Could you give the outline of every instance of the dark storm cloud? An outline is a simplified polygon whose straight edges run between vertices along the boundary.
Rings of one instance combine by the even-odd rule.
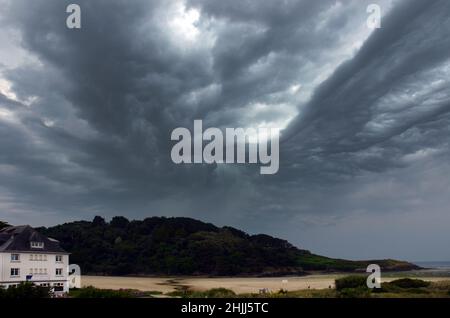
[[[54,223],[70,219],[90,218],[96,214],[108,216],[119,214],[140,218],[150,215],[184,215],[284,236],[328,251],[326,247],[297,234],[299,228],[331,226],[354,214],[392,214],[427,208],[436,209],[435,205],[412,200],[412,196],[425,197],[430,193],[418,189],[414,195],[407,191],[407,184],[415,180],[418,165],[426,159],[445,170],[450,126],[449,103],[450,43],[448,37],[450,4],[446,1],[394,1],[394,8],[382,21],[382,29],[376,31],[366,40],[367,1],[185,1],[77,1],[82,9],[82,30],[70,30],[65,27],[67,1],[47,0],[43,1],[11,1],[2,18],[2,24],[20,33],[21,46],[34,60],[14,67],[1,66],[1,73],[11,84],[15,96],[0,94],[0,144],[3,150],[0,156],[0,217],[23,223]],[[170,159],[170,132],[177,126],[191,127],[194,119],[203,119],[206,124],[221,127],[246,127],[266,122],[291,122],[283,134],[280,172],[274,176],[259,176],[257,169],[234,166],[175,166]],[[400,192],[396,200],[384,200],[383,181],[386,176],[392,180],[392,193]],[[387,13],[391,1],[378,1]],[[421,178],[438,178],[434,173],[424,173]]]
[[[383,21],[382,29],[376,31],[365,43],[355,57],[341,65],[327,80],[316,89],[311,99],[298,116],[283,133],[282,164],[276,185],[269,185],[271,193],[275,193],[269,203],[278,205],[286,212],[286,205],[293,208],[292,215],[300,211],[333,214],[345,214],[362,208],[349,195],[363,187],[360,177],[369,174],[382,176],[384,172],[394,168],[404,168],[419,160],[434,160],[437,165],[448,155],[448,144],[450,100],[448,79],[450,44],[445,35],[450,29],[448,17],[449,4],[443,0],[426,4],[420,1],[406,1],[393,10]],[[406,211],[410,210],[397,192],[397,201],[382,201],[383,197],[367,198],[364,209],[369,209],[380,215],[387,211]],[[285,195],[293,190],[292,197]]]
[[[174,127],[191,125],[193,118],[206,118],[210,106],[218,108],[218,117],[212,116],[215,125],[240,124],[235,118],[240,114],[232,114],[222,123],[220,113],[230,107],[245,107],[250,100],[263,101],[264,95],[285,90],[293,74],[291,62],[297,58],[276,57],[274,63],[263,67],[259,74],[245,74],[258,60],[278,51],[294,51],[293,42],[279,36],[296,27],[294,21],[279,27],[281,15],[287,21],[320,12],[324,5],[309,7],[303,3],[295,6],[295,12],[283,7],[275,16],[273,8],[261,8],[269,15],[266,19],[233,28],[216,31],[219,39],[210,51],[200,49],[183,53],[167,40],[167,32],[160,25],[159,14],[168,8],[157,2],[138,1],[131,5],[118,1],[80,2],[83,9],[83,30],[73,31],[63,27],[65,16],[60,14],[68,4],[60,1],[40,2],[14,2],[11,9],[11,22],[22,30],[23,45],[40,59],[44,66],[15,69],[8,74],[14,85],[14,90],[21,100],[39,95],[33,114],[56,119],[56,127],[37,127],[32,134],[42,134],[73,163],[90,170],[100,170],[122,185],[128,200],[147,199],[160,195],[166,185],[166,193],[174,192],[173,187],[202,188],[209,186],[211,167],[178,167],[175,173],[168,157],[170,146],[168,136]],[[191,104],[185,103],[186,96],[208,88],[216,83],[220,86],[219,93],[207,98],[208,106],[200,99]],[[86,127],[63,121],[72,106],[75,110],[75,116],[94,131],[83,138],[76,136]],[[43,163],[39,162],[29,168],[49,179],[67,178],[58,174],[59,168],[51,172],[35,168]],[[261,37],[252,31],[263,22],[266,30]],[[299,27],[292,37],[305,38],[306,32]],[[233,41],[241,27],[251,31]],[[238,58],[234,53],[239,46],[245,51]],[[214,14],[216,19],[227,20],[230,16]],[[63,126],[73,125],[69,131],[59,128],[62,118]],[[270,75],[275,68],[280,75],[274,80]],[[305,24],[311,29],[314,23],[311,17]],[[306,39],[303,46],[311,48],[310,41]],[[254,18],[258,17],[258,10],[251,13]],[[70,150],[66,150],[66,145],[72,145]],[[208,8],[201,9],[206,14]]]
[[[66,4],[60,1],[33,3],[23,2],[14,6],[13,10],[24,24],[20,26],[23,30],[24,43],[28,49],[38,55],[43,62],[58,70],[60,77],[54,82],[39,88],[39,92],[27,90],[24,94],[43,96],[47,100],[39,101],[43,108],[54,108],[52,112],[57,112],[61,107],[61,98],[75,108],[77,116],[88,123],[95,132],[96,139],[83,141],[76,144],[91,156],[91,162],[81,162],[82,165],[101,167],[120,178],[128,178],[130,182],[139,185],[143,182],[149,186],[148,181],[157,177],[159,172],[170,177],[165,168],[168,164],[167,151],[168,147],[167,138],[169,130],[173,125],[170,116],[175,115],[166,113],[166,109],[174,106],[173,98],[196,85],[195,76],[200,77],[202,73],[202,62],[187,58],[175,68],[174,63],[178,58],[177,53],[163,48],[164,44],[158,41],[160,34],[153,38],[144,36],[154,27],[150,22],[147,30],[138,31],[143,19],[152,19],[153,8],[147,6],[148,2],[141,1],[129,6],[120,1],[114,2],[90,2],[82,3],[84,29],[78,33],[73,33],[64,26],[65,15],[59,14]],[[18,91],[29,84],[29,76],[17,75],[16,70],[11,76]],[[60,96],[48,101],[46,92],[56,91]],[[56,129],[52,136],[58,141],[61,137]],[[43,24],[39,22],[42,16],[48,17]],[[75,130],[70,134],[78,134]]]
[[[316,125],[321,127],[320,135],[326,136],[323,140],[330,145],[335,145],[340,151],[354,151],[391,138],[413,126],[431,119],[448,111],[448,99],[443,98],[423,112],[414,112],[409,116],[397,116],[403,109],[395,109],[396,105],[390,105],[392,109],[387,109],[386,113],[390,112],[395,123],[384,127],[377,131],[370,131],[366,125],[378,117],[375,108],[380,99],[394,93],[399,95],[412,88],[413,83],[408,87],[401,86],[415,80],[424,72],[439,66],[444,62],[449,62],[450,42],[445,36],[450,27],[447,17],[448,2],[435,0],[432,4],[426,4],[421,1],[406,1],[400,6],[384,21],[383,28],[375,32],[352,60],[344,64],[324,83],[316,91],[311,101],[297,121],[293,122],[286,132],[286,137]],[[407,105],[409,113],[427,98],[435,98],[448,87],[441,85],[427,94],[416,99],[412,98]],[[446,74],[438,74],[438,80],[444,79]],[[420,82],[417,86],[422,86],[426,83]],[[418,93],[424,88],[418,87]]]
[[[403,168],[411,164],[411,158],[421,158],[416,154],[424,149],[429,161],[433,154],[448,153],[448,144],[450,100],[448,75],[450,42],[445,35],[450,28],[447,16],[449,5],[446,1],[434,1],[432,5],[417,1],[406,1],[395,9],[383,22],[383,27],[371,36],[354,58],[340,66],[315,92],[311,100],[285,131],[282,149],[283,164],[278,177],[289,181],[289,187],[299,188],[306,183],[310,190],[323,194],[322,186],[336,183],[345,184],[351,177],[367,173],[381,173],[393,168]],[[314,207],[307,206],[307,210],[322,211],[337,211],[336,200],[330,200],[331,206],[318,199],[313,201],[308,193],[308,202],[315,202]],[[340,186],[340,190],[334,190],[328,195],[341,197],[353,189]],[[388,211],[378,201],[368,203],[375,210]],[[352,209],[347,202],[342,205],[343,211]]]
[[[212,19],[215,23],[213,28],[218,39],[212,49],[214,80],[220,84],[221,92],[212,103],[209,99],[205,107],[224,113],[219,108],[226,109],[244,107],[251,103],[279,102],[285,100],[288,87],[296,82],[306,86],[315,79],[318,73],[310,74],[312,67],[316,72],[328,53],[323,47],[338,47],[342,39],[339,34],[350,30],[352,26],[350,17],[356,13],[365,11],[364,3],[350,4],[344,11],[333,1],[320,1],[316,2],[304,1],[267,2],[255,4],[251,1],[235,1],[217,2],[193,0],[188,3],[200,9],[205,18]],[[243,112],[238,112],[224,121],[233,124],[237,123]],[[341,25],[334,25],[335,15],[340,17]],[[276,93],[284,92],[282,100]],[[323,25],[318,26],[318,19],[322,19]],[[225,123],[219,121],[216,125]]]

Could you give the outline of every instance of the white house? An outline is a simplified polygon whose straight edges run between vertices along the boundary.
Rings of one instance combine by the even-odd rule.
[[[56,295],[68,292],[68,275],[67,271],[69,263],[69,254],[61,248],[58,241],[44,236],[28,225],[23,226],[11,226],[0,230],[0,286],[8,287],[13,286],[26,281],[42,286],[49,287],[54,291]]]

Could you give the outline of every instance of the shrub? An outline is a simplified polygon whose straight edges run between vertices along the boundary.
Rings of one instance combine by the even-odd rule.
[[[0,298],[13,299],[23,299],[46,298],[50,298],[52,295],[49,288],[45,287],[38,286],[31,283],[27,282],[25,283],[21,283],[17,286],[7,288],[9,289],[0,288]]]
[[[371,290],[369,289],[365,286],[359,286],[361,287],[353,288],[345,288],[340,290],[338,294],[338,297],[345,298],[370,298],[371,294]]]
[[[193,296],[194,292],[190,290],[187,288],[182,288],[171,292],[166,293],[167,296],[174,297],[180,297],[184,298],[195,297],[203,297],[205,296],[201,296],[202,292],[196,292],[197,296]]]
[[[215,288],[209,290],[204,293],[205,297],[212,298],[224,298],[233,297],[237,295],[234,292],[234,291],[224,288]]]
[[[182,289],[181,289],[171,292],[165,294],[172,297],[193,298],[231,298],[236,296],[236,294],[231,290],[224,288],[215,288],[205,291],[193,291],[186,288]]]
[[[147,295],[163,295],[163,292],[159,291],[148,291],[144,293]]]
[[[70,293],[70,296],[76,298],[129,298],[133,297],[132,292],[128,290],[116,290],[104,289],[100,289],[90,286],[84,288],[72,290]]]
[[[363,288],[368,289],[367,286],[367,282],[366,284],[367,277],[362,275],[349,275],[351,276],[346,276],[335,280],[335,282],[336,290],[339,291],[350,288]]]
[[[429,294],[430,292],[425,289],[417,288],[410,288],[412,289],[408,289],[407,292],[413,294]]]
[[[390,285],[395,286],[402,288],[417,288],[428,287],[431,283],[429,282],[417,279],[403,278],[404,279],[399,279],[389,282]]]
[[[389,283],[382,283],[381,286],[381,288],[376,288],[372,290],[372,292],[377,293],[397,293],[402,292],[402,288],[398,287],[399,286],[392,285]]]

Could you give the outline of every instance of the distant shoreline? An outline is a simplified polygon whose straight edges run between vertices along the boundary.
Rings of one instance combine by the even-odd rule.
[[[429,269],[446,269],[450,270],[450,261],[418,261],[413,263],[421,267]]]

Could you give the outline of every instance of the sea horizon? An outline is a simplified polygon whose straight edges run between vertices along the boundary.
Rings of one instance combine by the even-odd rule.
[[[450,269],[450,261],[413,261],[413,263],[417,265],[425,268],[438,269]]]

